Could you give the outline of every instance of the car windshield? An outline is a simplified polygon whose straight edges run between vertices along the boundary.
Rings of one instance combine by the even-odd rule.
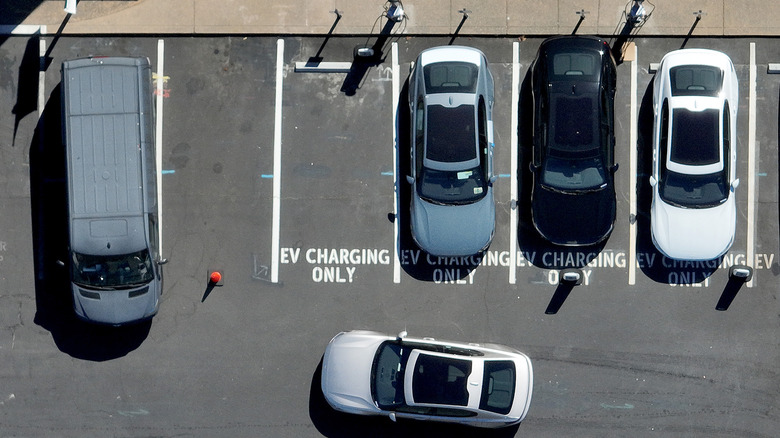
[[[717,96],[720,90],[722,81],[723,73],[718,67],[706,65],[684,65],[669,69],[671,84],[672,96]]]
[[[684,165],[705,165],[717,163],[720,159],[719,123],[720,117],[718,109],[709,109],[701,111],[692,111],[682,108],[673,109],[672,142],[670,152],[670,160]]]
[[[542,184],[555,190],[570,191],[588,191],[597,190],[603,187],[606,183],[606,175],[602,161],[598,157],[582,158],[561,158],[553,156],[548,156],[544,165],[542,180]]]
[[[380,409],[392,409],[405,403],[403,387],[403,377],[406,366],[412,348],[404,345],[388,341],[381,345],[378,350],[373,363],[371,384],[372,394],[375,401]]]
[[[471,361],[425,354],[420,354],[414,365],[412,384],[413,399],[415,403],[466,406],[468,402],[467,380],[471,372]]]
[[[87,287],[111,289],[121,289],[136,286],[147,283],[153,280],[154,276],[151,259],[148,250],[145,249],[134,253],[122,255],[104,256],[87,255],[74,252],[72,258],[73,281],[78,284]]]
[[[688,208],[707,208],[719,205],[727,199],[729,192],[726,170],[714,173],[701,175],[691,175],[678,173],[667,169],[659,189],[659,194],[664,201],[676,206]]]
[[[418,183],[418,190],[421,197],[430,202],[443,205],[456,205],[473,203],[483,198],[487,192],[487,184],[482,168],[478,166],[473,168],[459,171],[444,171],[427,168],[423,168]]]
[[[478,66],[472,63],[460,62],[439,62],[427,65],[423,69],[426,93],[432,94],[437,93],[475,93],[479,70]]]
[[[514,398],[515,382],[515,364],[511,361],[501,361],[491,360],[484,363],[484,372],[480,405],[480,409],[503,414],[508,414],[512,407],[512,403]]]

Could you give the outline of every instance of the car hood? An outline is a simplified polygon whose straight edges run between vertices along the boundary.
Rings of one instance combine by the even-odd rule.
[[[532,218],[537,231],[546,239],[555,244],[562,245],[590,245],[598,243],[608,237],[612,229],[615,218],[615,198],[614,191],[609,186],[599,191],[576,194],[569,194],[548,189],[540,185],[535,185],[532,200]]]
[[[712,208],[692,209],[676,207],[666,203],[659,198],[654,200],[651,215],[651,229],[653,241],[660,252],[669,258],[687,260],[711,260],[719,257],[729,250],[734,239],[736,220],[736,210],[733,194],[727,201],[720,205]]]
[[[75,314],[81,319],[95,323],[115,326],[140,321],[150,318],[156,314],[159,308],[160,282],[155,280],[141,286],[130,289],[107,290],[89,289],[71,282]]]
[[[495,228],[495,205],[493,199],[492,188],[488,188],[488,193],[480,200],[474,203],[461,205],[440,205],[427,202],[416,195],[412,197],[413,207],[414,212],[411,217],[413,237],[421,249],[432,255],[439,256],[467,256],[477,254],[488,246],[492,239]]]
[[[327,346],[323,360],[321,385],[324,396],[330,405],[342,411],[363,414],[376,412],[380,411],[373,401],[370,388],[371,370],[375,354],[379,345],[389,338],[371,333],[350,332],[338,334]]]

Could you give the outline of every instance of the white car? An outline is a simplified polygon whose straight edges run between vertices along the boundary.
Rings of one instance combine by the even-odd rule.
[[[740,182],[736,177],[736,161],[737,153],[736,130],[738,103],[738,84],[733,63],[727,55],[718,51],[703,49],[682,49],[668,53],[663,57],[655,77],[653,97],[654,116],[653,149],[653,168],[649,183],[653,189],[651,211],[651,231],[654,244],[663,255],[672,259],[693,260],[713,260],[725,254],[733,243],[736,226],[735,190]]]
[[[488,428],[499,428],[520,423],[527,414],[532,396],[533,376],[531,361],[526,355],[508,347],[492,344],[459,343],[439,341],[429,338],[407,338],[405,331],[394,337],[371,331],[351,331],[338,333],[329,343],[324,354],[322,369],[322,391],[327,402],[337,411],[365,415],[385,415],[394,421],[398,418],[439,421]]]

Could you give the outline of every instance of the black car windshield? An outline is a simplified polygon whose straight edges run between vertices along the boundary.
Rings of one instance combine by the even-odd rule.
[[[484,372],[480,405],[480,409],[494,412],[502,414],[508,414],[512,407],[512,403],[514,399],[515,385],[515,366],[513,361],[504,361],[490,360],[484,362]]]
[[[720,118],[719,109],[709,109],[701,111],[692,111],[682,108],[673,109],[673,118],[671,151],[670,160],[685,165],[705,165],[717,163],[720,159],[719,122]]]
[[[468,403],[467,379],[471,373],[472,361],[425,354],[421,353],[415,362],[412,379],[412,387],[414,403],[466,406]]]
[[[723,74],[720,68],[714,66],[704,65],[684,65],[671,68],[669,71],[671,84],[672,96],[717,96],[721,87]]]
[[[73,281],[78,284],[87,287],[113,289],[119,289],[131,287],[147,283],[153,280],[154,276],[151,259],[148,250],[145,249],[134,253],[122,255],[105,256],[87,255],[74,252],[72,259],[72,269]]]
[[[391,410],[397,407],[405,404],[403,385],[403,378],[407,362],[409,358],[412,348],[403,344],[396,343],[388,341],[382,344],[378,349],[372,368],[371,388],[373,397],[377,405],[380,409]]]
[[[433,203],[445,205],[473,203],[483,198],[487,192],[487,183],[482,168],[478,166],[473,168],[459,171],[446,171],[424,168],[418,179],[418,192],[423,199]]]
[[[707,208],[716,206],[724,202],[728,197],[729,189],[725,170],[715,173],[700,175],[691,175],[678,173],[667,169],[659,187],[659,195],[666,202],[676,206],[688,208]]]
[[[423,70],[425,83],[425,89],[427,94],[442,93],[475,93],[479,70],[478,66],[472,63],[460,62],[438,62],[432,64],[426,65]]]

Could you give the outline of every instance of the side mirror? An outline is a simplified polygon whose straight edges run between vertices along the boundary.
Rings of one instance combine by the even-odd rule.
[[[413,176],[407,175],[406,177],[406,181],[410,184],[414,184],[415,180]]]
[[[652,188],[656,186],[658,181],[657,180],[654,176],[650,176],[649,178],[649,182]]]
[[[497,181],[498,177],[497,175],[493,175],[489,180],[489,182],[491,185],[495,183]]]
[[[394,422],[398,421],[397,420],[395,412],[390,412],[388,415],[390,420]]]
[[[740,181],[737,177],[731,184],[731,190],[733,193],[738,186],[739,186]]]
[[[405,329],[404,331],[402,331],[397,335],[396,339],[400,341],[401,340],[406,337],[408,333],[407,332]]]
[[[615,163],[610,169],[612,173],[616,173],[619,168],[619,164],[617,163]]]
[[[157,261],[158,266],[159,265],[163,265],[168,263],[168,259],[164,258],[162,258]]]
[[[530,163],[529,161],[529,170],[534,173],[538,171],[540,166],[536,165],[532,160]]]

